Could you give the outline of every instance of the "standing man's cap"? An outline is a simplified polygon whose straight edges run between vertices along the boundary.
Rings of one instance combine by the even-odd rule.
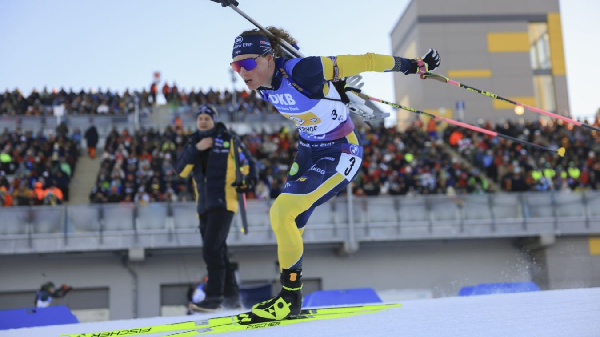
[[[215,122],[217,121],[218,111],[213,106],[209,105],[201,105],[198,109],[196,114],[196,118],[197,117],[202,114],[208,114]]]

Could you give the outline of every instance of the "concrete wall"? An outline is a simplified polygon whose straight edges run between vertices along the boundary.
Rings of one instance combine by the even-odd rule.
[[[436,241],[386,242],[362,243],[359,251],[350,255],[339,253],[339,247],[312,245],[306,247],[304,261],[304,278],[310,281],[311,288],[336,289],[370,287],[380,291],[393,289],[406,290],[424,290],[435,297],[456,296],[461,287],[483,283],[534,281],[544,289],[555,289],[600,286],[600,255],[590,255],[587,237],[564,237],[546,246],[532,246],[531,242],[524,244],[514,239],[448,240]],[[52,281],[59,285],[65,283],[74,286],[74,292],[56,304],[66,304],[72,309],[109,309],[110,320],[161,316],[161,287],[177,285],[181,288],[181,298],[187,286],[205,275],[205,266],[202,260],[200,249],[169,249],[164,250],[146,250],[144,261],[129,261],[127,252],[121,251],[97,253],[67,254],[37,254],[0,256],[0,309],[31,306],[36,289],[45,281]],[[243,284],[274,282],[274,292],[278,292],[276,258],[276,249],[273,245],[253,248],[233,247],[231,259],[240,263],[239,273]]]
[[[541,248],[533,249],[532,257],[538,266],[543,266],[543,268],[539,268],[533,273],[535,282],[546,288],[555,289],[600,287],[600,255],[591,253],[589,246],[589,237],[570,237],[562,238],[551,245]]]
[[[507,32],[527,33],[529,22],[549,22],[548,13],[560,13],[558,0],[543,1],[533,0],[528,1],[514,0],[502,1],[486,0],[480,1],[458,0],[413,0],[402,15],[390,34],[393,54],[409,58],[421,57],[430,47],[439,50],[442,59],[441,66],[435,72],[476,88],[514,99],[518,97],[527,99],[521,103],[536,106],[533,82],[533,71],[530,64],[530,55],[528,50],[497,52],[488,50],[488,33]],[[420,81],[415,77],[399,73],[394,75],[396,100],[399,104],[438,114],[443,107],[446,118],[461,119],[456,109],[457,100],[465,103],[464,120],[473,123],[481,118],[496,121],[516,117],[512,106],[502,108],[494,105],[494,99],[432,80]],[[551,30],[554,37],[553,61],[560,70],[553,73],[556,109],[555,113],[568,114],[569,108],[561,29]],[[482,70],[491,71],[491,76],[468,76],[451,78],[452,70]],[[397,117],[400,123],[414,119],[414,113],[400,110]],[[526,119],[539,119],[539,114],[529,112],[522,116]]]
[[[339,254],[332,248],[317,246],[307,247],[304,260],[304,278],[319,281],[323,289],[371,287],[377,290],[396,289],[429,289],[434,296],[454,296],[462,286],[488,282],[528,281],[532,279],[528,258],[507,239],[489,240],[401,242],[364,244],[356,254],[348,255]],[[70,284],[75,288],[69,305],[72,309],[89,308],[91,304],[81,305],[75,297],[78,290],[106,288],[111,319],[124,319],[134,317],[151,317],[160,315],[160,301],[161,285],[187,285],[201,278],[206,273],[200,250],[146,251],[145,260],[137,262],[128,261],[126,252],[4,256],[0,257],[1,275],[0,302],[3,308],[30,306],[36,289],[45,281]],[[278,278],[275,262],[276,258],[275,247],[263,247],[250,250],[233,250],[232,258],[240,263],[240,276],[243,283],[270,282]],[[7,304],[4,300],[12,293],[29,294],[16,303]]]

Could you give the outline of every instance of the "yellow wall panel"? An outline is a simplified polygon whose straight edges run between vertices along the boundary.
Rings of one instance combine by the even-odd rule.
[[[450,109],[445,107],[441,107],[437,109],[423,109],[421,110],[425,112],[439,117],[443,117],[447,118],[452,119],[453,113],[452,109]],[[429,117],[425,115],[420,115],[426,120],[427,120],[431,117]]]
[[[449,70],[448,73],[448,77],[451,78],[488,78],[492,76],[492,71],[488,69],[472,69],[470,70]]]
[[[589,240],[589,249],[590,255],[600,255],[600,237],[590,237]]]
[[[560,13],[548,13],[548,29],[550,48],[550,52],[552,67],[552,71],[553,75],[566,75],[566,70],[564,54],[564,49],[562,33]]]
[[[490,32],[487,34],[488,46],[488,52],[527,52],[530,50],[529,37],[529,32]]]
[[[531,106],[536,106],[536,101],[535,97],[505,97],[507,98],[520,103]],[[493,108],[496,109],[514,109],[514,105],[500,100],[494,99],[493,102]]]

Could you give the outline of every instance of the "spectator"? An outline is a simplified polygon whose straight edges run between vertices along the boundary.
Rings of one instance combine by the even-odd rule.
[[[151,104],[152,106],[156,106],[157,102],[157,98],[158,86],[156,82],[153,82],[151,85],[150,90]]]
[[[9,207],[13,205],[13,198],[10,192],[9,192],[5,186],[0,186],[0,206],[7,207]]]
[[[134,196],[134,200],[133,200],[135,203],[146,204],[150,202],[150,195],[146,192],[144,187],[142,186],[140,186],[136,195]]]
[[[380,187],[378,183],[374,182],[370,179],[368,179],[364,185],[363,190],[365,195],[368,196],[375,196],[379,195],[380,191]]]
[[[43,191],[43,204],[52,206],[59,205],[63,203],[63,194],[61,190],[53,184],[51,184],[47,189]]]
[[[202,280],[190,286],[187,293],[188,302],[186,306],[188,310],[186,314],[191,315],[195,314],[195,312],[189,309],[190,305],[194,303],[199,303],[205,299],[206,295],[204,289],[206,286],[208,280],[208,276],[204,276]]]
[[[171,99],[171,92],[169,87],[168,82],[165,81],[165,82],[162,88],[162,92],[165,99],[167,103],[170,103]]]
[[[196,186],[197,198],[197,212],[200,222],[199,226],[203,245],[203,258],[206,264],[208,273],[208,281],[204,289],[206,296],[202,301],[190,303],[190,309],[195,311],[208,312],[216,311],[223,307],[230,308],[240,308],[239,290],[235,276],[235,270],[228,256],[226,239],[228,235],[233,217],[239,206],[237,200],[225,197],[237,193],[236,188],[229,183],[227,177],[235,176],[238,165],[231,160],[234,156],[232,142],[236,141],[233,134],[228,131],[224,124],[216,121],[217,111],[213,106],[201,105],[196,115],[196,125],[197,131],[193,134],[180,157],[176,162],[175,169],[181,178],[186,178],[191,174]],[[253,163],[246,153],[242,152],[238,155],[245,163],[244,170],[251,173],[248,178],[251,186],[255,184]]]
[[[6,187],[8,189],[10,187],[10,183],[7,178],[5,172],[6,171],[2,171],[4,170],[0,171],[0,186]]]
[[[92,123],[88,129],[86,130],[85,135],[84,134],[87,144],[88,154],[90,158],[94,159],[96,156],[96,149],[99,137],[98,132],[96,127],[93,123],[93,121],[89,121]]]
[[[78,152],[81,146],[82,138],[81,130],[78,128],[74,128],[72,135],[71,133],[71,138],[74,143],[76,149]]]
[[[62,171],[63,170],[58,170],[55,174],[51,182],[52,185],[57,187],[61,192],[63,197],[63,201],[69,201],[69,184],[70,180],[69,176]]]
[[[26,182],[21,182],[17,188],[13,192],[13,201],[14,205],[21,206],[28,206],[36,204],[36,198],[32,190],[28,188]]]
[[[181,118],[180,114],[175,114],[175,116],[172,123],[177,131],[183,131],[183,122]]]
[[[89,199],[91,203],[97,203],[99,204],[108,202],[107,193],[104,188],[100,186],[95,186],[92,190],[89,196]]]
[[[9,174],[13,174],[16,170],[16,166],[14,161],[13,158],[10,153],[11,151],[11,146],[7,144],[4,148],[0,154],[0,169],[4,172]]]
[[[454,146],[458,146],[459,141],[464,137],[464,136],[461,130],[459,129],[455,129],[450,136],[449,141],[450,145]]]
[[[49,306],[53,298],[62,298],[67,294],[72,291],[73,287],[63,284],[59,289],[55,289],[55,286],[53,282],[44,283],[36,293],[34,304],[37,308],[45,308]]]
[[[179,99],[180,99],[179,95],[179,91],[177,86],[175,82],[173,82],[173,84],[170,89],[170,95],[169,93],[170,99],[169,103],[170,102],[172,102],[176,104],[179,104]]]
[[[427,132],[430,139],[435,141],[436,139],[437,141],[437,126],[438,126],[435,118],[429,118],[429,120],[427,124]]]
[[[58,162],[56,163],[53,171],[56,173],[60,171],[66,175],[66,177],[72,177],[73,173],[71,166],[67,161],[67,160],[64,156],[60,156]]]
[[[121,194],[117,187],[118,186],[112,185],[110,188],[107,199],[107,202],[112,203],[117,203],[123,200],[121,196]]]
[[[65,121],[61,121],[59,125],[56,128],[56,132],[57,136],[61,136],[65,138],[67,138],[69,133],[68,127]]]
[[[45,195],[46,195],[45,191],[43,188],[43,183],[39,181],[34,184],[34,188],[33,191],[37,205],[39,205],[43,204]]]
[[[257,184],[255,191],[256,199],[263,200],[269,199],[270,198],[270,194],[269,190],[267,186],[262,179]]]

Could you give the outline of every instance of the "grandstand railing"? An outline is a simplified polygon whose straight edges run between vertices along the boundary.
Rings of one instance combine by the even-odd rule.
[[[67,115],[60,118],[65,122],[71,131],[76,128],[80,129],[82,133],[93,123],[96,127],[100,136],[105,137],[114,127],[118,130],[126,129],[135,130],[137,126],[145,128],[153,127],[161,130],[170,125],[174,125],[172,119],[176,115],[180,116],[184,125],[188,128],[195,125],[195,114],[190,106],[171,108],[172,113],[167,115],[167,119],[158,123],[146,112],[139,114],[137,120],[135,114],[111,115],[98,114],[90,115],[85,114],[75,115]],[[219,119],[240,134],[246,134],[257,130],[267,132],[278,131],[283,127],[294,128],[294,122],[284,119],[279,113],[247,114],[239,112],[231,112],[223,107],[219,107]],[[40,131],[45,133],[54,132],[59,123],[58,118],[52,115],[38,115],[34,116],[20,115],[14,116],[0,115],[0,128],[13,130],[18,127],[23,130]]]
[[[83,132],[93,123],[99,130],[103,130],[104,133],[108,133],[113,126],[118,125],[135,126],[135,117],[133,114],[125,115],[104,115],[100,114],[90,115],[80,114],[82,115],[70,115],[61,117],[61,121],[64,121],[71,129],[78,128]],[[55,130],[59,123],[57,116],[47,115],[37,115],[33,116],[21,115],[16,116],[0,115],[0,127],[13,130],[18,127],[24,130],[40,131],[47,130]],[[148,115],[144,115],[140,117],[140,123],[149,123]]]
[[[360,247],[360,242],[508,237],[532,237],[544,235],[583,235],[600,233],[600,192],[590,191],[573,193],[509,193],[447,196],[443,195],[359,197],[337,197],[315,210],[304,233],[305,244],[335,244],[349,251]],[[67,252],[75,251],[118,250],[133,248],[157,249],[201,246],[194,202],[137,204],[131,203],[48,206],[19,206],[0,209],[0,254]],[[270,205],[267,201],[249,200],[247,204],[249,235],[241,234],[239,220],[236,215],[228,241],[231,246],[275,245],[276,241],[270,225],[269,214]]]

